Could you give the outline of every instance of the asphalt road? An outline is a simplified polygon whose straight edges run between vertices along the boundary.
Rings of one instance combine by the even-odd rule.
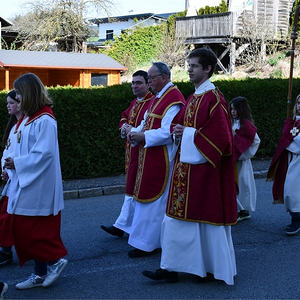
[[[130,249],[126,237],[118,238],[111,237],[100,229],[100,224],[111,225],[118,215],[123,199],[123,195],[115,195],[93,198],[66,200],[63,215],[62,237],[69,252],[67,257],[69,261],[68,266],[54,285],[48,288],[38,288],[22,291],[15,290],[14,285],[25,278],[32,272],[33,264],[29,261],[22,269],[18,266],[16,256],[13,264],[0,268],[0,280],[4,279],[10,284],[7,298],[18,299],[188,299],[300,299],[300,286],[299,282],[300,266],[300,236],[287,237],[282,229],[289,223],[289,217],[282,205],[272,205],[271,184],[262,179],[257,179],[258,200],[257,209],[250,220],[246,220],[233,227],[232,231],[236,254],[238,274],[234,286],[228,286],[222,282],[199,283],[195,278],[187,274],[181,274],[179,282],[174,284],[153,282],[142,276],[141,271],[147,269],[151,270],[159,268],[160,254],[145,258],[132,259],[128,258],[127,253]]]

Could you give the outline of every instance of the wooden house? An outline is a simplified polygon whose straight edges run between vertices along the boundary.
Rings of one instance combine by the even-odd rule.
[[[120,84],[120,76],[121,72],[126,70],[126,68],[110,57],[103,54],[90,54],[63,52],[22,51],[14,50],[0,50],[0,90],[5,89],[7,90],[12,89],[14,80],[19,76],[25,73],[31,72],[36,74],[46,86],[69,85],[86,88],[91,86],[102,85],[111,85]]]
[[[229,53],[230,59],[229,68],[231,72],[234,70],[235,61],[238,57],[249,45],[246,38],[247,33],[246,26],[251,35],[251,29],[249,24],[251,23],[253,28],[259,32],[265,34],[265,39],[269,41],[272,40],[285,40],[288,34],[290,14],[293,6],[294,0],[228,0],[228,12],[224,13],[208,15],[183,17],[176,18],[176,33],[177,37],[184,39],[186,44],[198,46],[204,45],[215,46],[223,47],[223,52],[218,53],[219,58],[218,65],[226,72],[228,71],[220,61]]]

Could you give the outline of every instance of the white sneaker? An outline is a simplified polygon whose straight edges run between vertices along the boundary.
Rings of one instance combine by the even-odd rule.
[[[48,273],[45,279],[42,284],[43,287],[47,287],[51,285],[60,275],[66,266],[68,262],[66,259],[62,258],[58,260],[59,261],[52,265],[48,267]]]
[[[42,286],[43,282],[44,282],[45,278],[35,274],[31,274],[29,278],[26,280],[17,284],[16,285],[16,289],[28,289],[36,287]]]
[[[7,283],[3,282],[0,282],[0,299],[4,299],[4,296],[8,289],[8,287]]]

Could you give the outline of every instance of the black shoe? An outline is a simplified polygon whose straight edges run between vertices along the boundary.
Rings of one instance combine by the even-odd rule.
[[[150,278],[150,279],[159,281],[160,280],[164,280],[171,283],[172,281],[173,283],[178,281],[178,273],[176,272],[171,272],[164,269],[158,269],[154,272],[150,271],[143,271],[142,274],[146,277]]]
[[[7,283],[3,282],[0,282],[0,299],[4,299],[4,296],[8,289],[8,287]]]
[[[114,236],[122,237],[124,233],[124,231],[120,229],[113,226],[107,227],[103,225],[101,225],[101,228],[106,232]]]
[[[286,231],[285,229],[286,234],[290,236],[295,235],[300,231],[300,225],[294,224],[293,223],[291,224],[287,226],[286,227]]]
[[[161,249],[156,249],[150,252],[145,251],[138,249],[135,249],[128,251],[128,255],[130,258],[134,258],[143,257],[155,254],[159,252],[160,250]]]
[[[248,211],[246,210],[242,210],[238,212],[238,217],[237,221],[239,222],[240,221],[246,220],[251,218],[251,217]]]
[[[7,252],[9,253],[2,251],[0,251],[0,266],[12,263],[12,259],[13,257],[12,252]]]

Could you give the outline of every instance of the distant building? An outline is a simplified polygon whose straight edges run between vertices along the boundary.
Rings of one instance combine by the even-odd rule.
[[[289,31],[289,19],[295,0],[227,0],[228,12],[216,14],[182,17],[176,18],[176,36],[185,40],[186,44],[196,47],[209,46],[214,49],[218,56],[218,66],[225,72],[233,72],[236,59],[250,46],[249,41],[245,35],[245,27],[249,24],[254,24],[253,28],[265,34],[266,40],[261,42],[261,52],[263,55],[266,51],[266,41],[270,43],[275,40],[278,42],[285,41]],[[187,11],[201,8],[198,6],[201,0],[185,0],[186,7]],[[224,64],[229,65],[229,71],[224,66]],[[201,5],[205,1],[201,1]]]
[[[8,50],[0,50],[0,90],[6,89],[7,90],[12,89],[14,80],[19,76],[25,73],[31,72],[40,77],[42,81],[46,86],[69,85],[86,88],[91,86],[104,85],[102,86],[120,84],[120,74],[127,69],[110,57],[103,54],[92,54],[57,52],[28,51]]]
[[[119,16],[103,18],[98,18],[90,19],[89,22],[91,23],[90,27],[98,31],[98,40],[93,42],[88,42],[88,46],[100,46],[105,41],[114,39],[114,36],[118,36],[126,30],[133,28],[137,26],[143,26],[145,27],[157,24],[161,24],[162,22],[166,22],[169,16],[176,13],[157,14],[149,13],[139,14]]]
[[[11,41],[14,40],[17,34],[15,32],[11,32],[11,30],[7,28],[11,28],[12,24],[12,23],[0,16],[0,50],[2,49],[2,45],[3,41],[7,44],[10,44]]]

